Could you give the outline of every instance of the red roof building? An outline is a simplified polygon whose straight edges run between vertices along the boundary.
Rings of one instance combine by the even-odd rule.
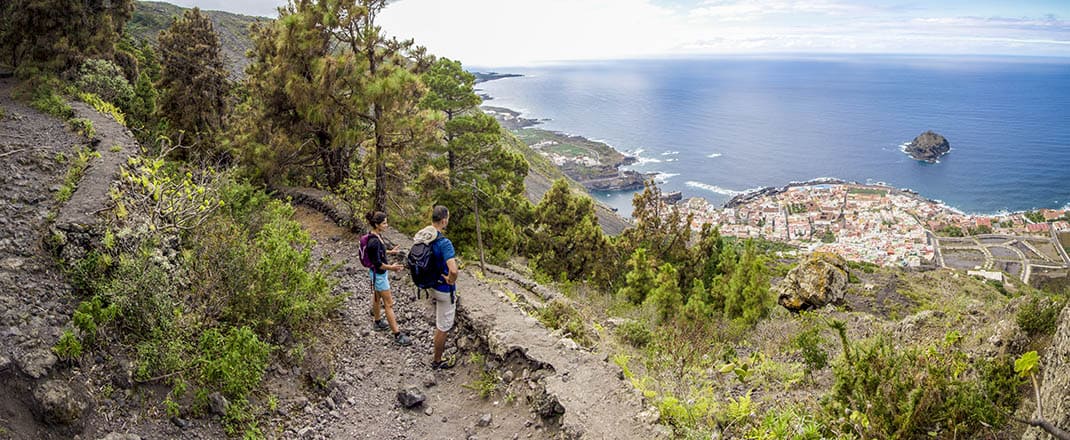
[[[1027,225],[1028,232],[1048,232],[1050,229],[1050,223],[1036,223]]]

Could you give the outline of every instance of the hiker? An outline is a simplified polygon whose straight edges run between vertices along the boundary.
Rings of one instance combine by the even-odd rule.
[[[388,328],[393,332],[395,341],[398,345],[405,346],[411,345],[411,339],[404,333],[399,331],[393,307],[394,302],[390,288],[387,271],[397,271],[404,268],[399,264],[389,264],[387,260],[387,254],[395,254],[399,252],[397,246],[390,250],[386,249],[381,236],[389,227],[386,214],[379,211],[367,213],[365,218],[371,228],[364,252],[371,264],[369,268],[373,286],[373,297],[371,314],[374,320],[376,330],[384,330]],[[385,312],[385,320],[380,318],[379,306],[381,299]]]
[[[456,310],[458,300],[455,287],[456,280],[459,274],[455,251],[452,242],[443,234],[449,222],[449,210],[444,206],[438,205],[432,209],[432,224],[419,231],[414,238],[414,249],[419,245],[430,245],[431,254],[429,266],[433,267],[435,276],[426,286],[430,292],[435,309],[435,329],[433,343],[433,354],[432,369],[450,369],[454,364],[442,361],[447,333],[454,327]],[[410,264],[414,256],[415,251],[410,253]]]

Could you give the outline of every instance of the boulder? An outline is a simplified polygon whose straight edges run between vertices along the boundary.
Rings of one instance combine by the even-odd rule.
[[[416,387],[408,387],[397,392],[397,400],[404,408],[413,408],[421,404],[426,400],[426,396]]]
[[[794,268],[785,277],[774,289],[778,296],[778,303],[793,312],[821,308],[828,304],[839,304],[843,301],[848,283],[849,275],[846,261],[838,255],[824,252],[815,252],[806,257]]]
[[[17,359],[18,366],[26,375],[33,379],[40,379],[47,376],[52,367],[56,364],[57,358],[50,350],[42,348],[42,349],[33,350],[26,353]]]
[[[941,135],[929,130],[919,135],[909,144],[903,150],[915,160],[933,163],[950,150],[949,142]]]
[[[220,392],[214,392],[208,396],[210,413],[224,417],[227,415],[228,401]]]
[[[57,380],[50,380],[42,383],[33,390],[34,407],[35,413],[40,421],[48,425],[74,426],[79,424],[88,407],[88,396],[78,392],[65,382]]]
[[[1040,406],[1043,410],[1043,414],[1033,413],[1032,418],[1037,419],[1042,418],[1064,431],[1070,431],[1070,393],[1066,392],[1070,389],[1070,307],[1064,307],[1060,316],[1056,332],[1052,339],[1052,344],[1041,358],[1040,368],[1041,368]],[[1023,440],[1045,440],[1053,437],[1038,428],[1031,428],[1022,436]]]

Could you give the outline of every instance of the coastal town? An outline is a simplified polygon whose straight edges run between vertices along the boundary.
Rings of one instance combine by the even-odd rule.
[[[1062,269],[1070,266],[1065,247],[1070,245],[1070,217],[1066,210],[1044,209],[1037,211],[986,216],[968,215],[909,191],[881,185],[866,185],[827,179],[761,190],[738,196],[719,208],[700,198],[691,198],[678,203],[684,215],[693,214],[691,227],[698,230],[705,223],[716,225],[724,236],[757,237],[789,243],[805,251],[824,251],[836,253],[850,260],[876,264],[912,267],[927,265],[1008,273],[1027,281],[1033,269]]]

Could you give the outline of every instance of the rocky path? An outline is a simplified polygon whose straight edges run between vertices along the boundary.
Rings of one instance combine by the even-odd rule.
[[[457,360],[458,366],[451,370],[433,372],[430,367],[433,314],[427,298],[416,300],[411,283],[394,275],[391,281],[396,300],[395,308],[401,328],[413,337],[413,346],[398,347],[389,332],[374,331],[369,313],[371,296],[368,273],[355,258],[359,236],[339,227],[321,213],[303,207],[298,209],[298,218],[317,242],[314,254],[342,265],[338,272],[343,290],[352,294],[338,317],[327,325],[321,337],[325,347],[324,359],[337,371],[324,392],[310,400],[302,395],[283,402],[288,427],[281,437],[377,439],[460,439],[555,438],[557,430],[532,413],[526,400],[532,389],[523,379],[523,370],[511,375],[512,381],[502,380],[497,389],[482,399],[474,389],[474,383],[482,379],[485,368],[493,375],[500,375],[502,364],[483,352],[470,324],[462,322],[447,345],[447,355]],[[398,390],[414,388],[427,397],[424,404],[412,409],[401,408],[397,398]],[[286,393],[285,375],[268,385],[270,391]],[[390,240],[407,248],[411,243],[399,234],[390,234]]]
[[[413,288],[404,275],[392,279],[400,325],[415,337],[413,347],[397,348],[387,333],[371,331],[369,276],[355,259],[358,236],[336,226],[326,215],[303,207],[298,217],[317,241],[316,253],[341,264],[342,289],[354,293],[345,306],[329,344],[338,373],[335,383],[327,388],[333,398],[322,407],[325,411],[342,400],[349,406],[306,418],[308,426],[293,425],[297,435],[302,429],[339,438],[551,438],[646,439],[657,437],[648,420],[642,420],[640,400],[604,354],[592,353],[544,328],[505,292],[518,293],[536,303],[561,295],[506,269],[494,267],[484,276],[476,276],[477,266],[465,266],[457,283],[462,306],[458,309],[459,329],[447,344],[447,353],[460,361],[458,369],[431,374],[429,369],[433,315],[427,300],[414,300]],[[428,404],[423,410],[399,409],[395,397],[399,389],[422,385]],[[501,383],[488,399],[480,399],[472,388],[485,371]],[[389,233],[388,239],[406,249],[412,244],[407,237]],[[483,364],[471,360],[482,357]]]
[[[10,97],[15,81],[10,78],[0,79],[0,213],[0,396],[0,439],[5,437],[4,432],[19,433],[27,438],[40,438],[48,434],[39,430],[29,410],[31,397],[30,381],[47,377],[57,362],[50,350],[69,318],[71,311],[70,288],[42,244],[47,236],[46,222],[58,206],[55,196],[67,170],[67,165],[56,159],[61,156],[69,156],[86,140],[69,133],[61,122],[45,115]]]

